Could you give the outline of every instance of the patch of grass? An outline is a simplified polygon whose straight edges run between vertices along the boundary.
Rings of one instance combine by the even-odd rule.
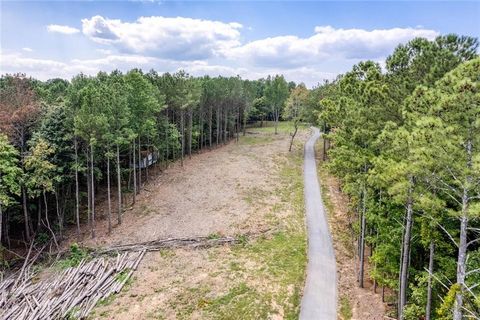
[[[176,255],[174,251],[175,250],[167,249],[163,249],[159,250],[159,253],[162,258],[171,258],[175,256]]]
[[[146,315],[147,317],[147,319],[151,319],[162,320],[166,319],[166,317],[163,311],[161,310],[154,310],[156,311],[151,312]]]
[[[252,187],[245,191],[243,199],[249,204],[251,205],[258,204],[262,204],[269,193],[269,192],[261,188],[256,187]]]
[[[241,234],[240,235],[236,235],[235,237],[237,240],[239,245],[244,246],[248,243],[248,239],[249,240],[247,235]]]
[[[176,312],[176,317],[179,319],[190,319],[193,312],[198,309],[204,307],[208,300],[205,298],[209,293],[211,291],[209,287],[204,285],[202,285],[195,287],[191,288],[187,288],[176,295],[174,300],[170,301],[170,305]]]
[[[207,237],[207,239],[212,240],[220,239],[221,237],[221,235],[219,233],[215,232],[214,233],[210,233]]]
[[[274,133],[275,131],[275,122],[273,121],[264,121],[262,127],[260,127],[260,122],[258,122],[255,126],[248,129],[246,130],[252,132]],[[286,133],[292,130],[293,126],[292,122],[286,121],[279,121],[277,129],[278,134],[279,133]]]
[[[133,281],[133,278],[131,277],[126,280],[131,269],[127,268],[125,268],[125,269],[115,275],[115,280],[120,283],[124,282],[126,279],[125,286],[126,287],[127,287],[131,285]]]
[[[352,310],[352,306],[351,308],[350,302],[348,298],[344,296],[340,300],[340,316],[342,320],[349,320],[351,319],[353,315]]]
[[[87,259],[89,258],[89,254],[87,250],[87,249],[80,247],[77,243],[73,243],[70,247],[70,251],[66,257],[57,261],[55,264],[55,266],[61,269],[65,269],[71,267],[75,267],[79,265],[82,260]]]
[[[111,304],[114,300],[115,299],[115,295],[113,294],[106,298],[99,300],[96,305],[97,307],[102,306],[107,306]]]
[[[267,319],[269,314],[269,300],[254,289],[243,282],[231,288],[227,293],[212,300],[205,304],[204,309],[207,314],[209,319],[230,319],[234,320],[253,319]]]
[[[260,135],[245,135],[247,136],[242,136],[240,139],[240,144],[245,145],[256,145],[267,144],[273,141],[274,140],[272,136]]]
[[[66,315],[65,314],[65,319],[68,320],[75,320],[80,319],[75,315],[80,311],[80,307],[76,306],[74,307],[68,311]]]

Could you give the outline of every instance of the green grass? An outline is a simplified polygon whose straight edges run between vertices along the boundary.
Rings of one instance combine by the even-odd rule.
[[[259,135],[255,135],[247,134],[246,136],[242,136],[240,139],[240,144],[245,145],[260,145],[269,143],[273,141],[275,139],[271,136]]]
[[[349,320],[351,319],[353,315],[352,310],[349,299],[346,297],[342,297],[340,300],[340,315],[342,320]]]
[[[263,127],[260,127],[260,122],[256,123],[255,126],[251,126],[250,128],[247,128],[247,132],[257,132],[270,133],[274,133],[275,131],[274,121],[264,121],[263,123]],[[293,123],[289,121],[279,121],[277,129],[279,134],[280,133],[289,133],[293,131]],[[302,124],[301,127],[303,128],[307,126]]]
[[[207,239],[212,240],[216,240],[221,238],[221,235],[218,233],[210,233],[207,237]]]

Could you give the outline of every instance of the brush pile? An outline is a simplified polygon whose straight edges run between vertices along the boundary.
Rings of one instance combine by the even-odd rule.
[[[67,318],[84,319],[98,302],[105,299],[116,293],[120,292],[138,266],[146,251],[142,250],[135,252],[126,252],[122,254],[117,254],[116,258],[100,257],[87,261],[83,259],[78,266],[68,268],[59,274],[42,281],[36,279],[35,273],[28,267],[5,279],[0,284],[0,320],[15,319],[62,319]]]

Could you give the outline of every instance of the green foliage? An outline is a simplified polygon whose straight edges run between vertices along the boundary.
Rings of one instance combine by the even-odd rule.
[[[289,90],[288,85],[283,76],[277,75],[275,77],[267,79],[267,83],[264,94],[267,103],[272,109],[275,119],[280,116],[283,110],[284,106],[289,94]]]
[[[350,302],[348,298],[349,297],[342,297],[340,300],[340,311],[339,309],[341,319],[344,320],[350,320],[352,317],[353,316],[352,309]]]
[[[470,295],[467,289],[449,291],[437,282],[457,283],[457,265],[463,263],[458,255],[458,245],[461,232],[458,217],[467,217],[470,229],[463,233],[464,242],[478,237],[480,158],[478,148],[467,147],[480,145],[480,102],[479,89],[480,59],[476,58],[478,41],[474,38],[445,35],[431,41],[419,38],[397,47],[394,53],[387,58],[387,70],[385,74],[375,62],[362,62],[332,83],[326,83],[312,92],[322,98],[316,108],[320,122],[328,133],[326,137],[330,145],[328,167],[341,181],[343,190],[350,197],[352,210],[360,213],[364,199],[366,206],[366,241],[373,251],[370,261],[373,265],[371,276],[380,284],[398,290],[402,247],[409,243],[409,282],[403,319],[418,319],[425,315],[428,273],[427,273],[430,242],[435,245],[432,303],[434,307],[442,304],[440,319],[451,317],[455,294],[463,295],[466,308],[471,312],[478,312],[474,296],[478,296],[478,287],[474,287],[474,294]],[[477,249],[474,241],[467,249],[467,271],[480,268],[480,262],[475,258]],[[412,235],[407,240],[404,235],[405,211],[408,204],[412,204]],[[468,273],[465,285],[471,287],[480,280],[475,272]],[[361,232],[361,225],[354,222],[353,228]]]
[[[453,319],[452,312],[453,307],[455,303],[455,297],[456,293],[460,291],[460,286],[459,284],[455,284],[450,287],[450,288],[443,300],[443,302],[437,310],[438,319],[441,320],[449,320]]]
[[[18,158],[19,154],[17,150],[9,143],[7,136],[0,134],[0,207],[6,208],[15,203],[15,196],[18,196],[20,192],[20,186],[19,182],[21,177],[22,171],[20,167]]]
[[[48,144],[48,142],[42,138],[39,138],[31,148],[31,152],[25,159],[25,169],[32,174],[27,175],[26,185],[28,188],[31,196],[37,196],[42,192],[52,192],[55,180],[60,178],[56,173],[56,165],[50,162],[51,157],[55,152],[54,148]]]
[[[283,119],[289,120],[293,122],[295,126],[300,122],[303,121],[306,116],[306,112],[307,100],[310,93],[302,83],[291,91],[286,103],[285,109],[283,111]]]
[[[56,265],[62,269],[64,269],[78,266],[81,262],[81,261],[89,258],[89,254],[87,250],[84,248],[80,247],[77,243],[73,243],[70,247],[70,250],[67,257],[56,262]]]

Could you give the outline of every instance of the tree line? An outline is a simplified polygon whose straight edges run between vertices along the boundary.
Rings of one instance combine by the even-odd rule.
[[[195,151],[217,147],[239,137],[249,123],[256,121],[273,120],[276,128],[289,93],[294,84],[277,75],[254,81],[244,80],[239,77],[193,77],[184,72],[159,74],[153,70],[146,73],[135,69],[125,73],[116,70],[110,73],[100,72],[95,76],[77,75],[72,80],[54,79],[43,82],[20,74],[1,76],[0,82],[0,248],[26,244],[30,241],[57,244],[65,237],[65,229],[70,226],[75,227],[78,237],[82,236],[82,225],[86,224],[92,238],[96,236],[99,196],[106,200],[107,212],[100,212],[108,220],[108,233],[115,224],[121,224],[124,208],[134,203],[144,184],[153,173],[167,167],[173,160],[182,162]]]
[[[359,257],[358,282],[360,287],[364,287],[365,259],[369,259],[371,266],[370,274],[376,290],[377,284],[392,291],[398,319],[478,319],[480,314],[480,189],[480,62],[477,39],[465,36],[445,35],[432,40],[418,38],[398,47],[387,57],[384,69],[374,61],[361,62],[332,82],[326,83],[316,88],[320,101],[317,107],[318,120],[325,129],[328,149],[328,168],[340,179],[342,190],[349,196],[351,209],[357,219],[353,226],[358,242],[355,250]]]

